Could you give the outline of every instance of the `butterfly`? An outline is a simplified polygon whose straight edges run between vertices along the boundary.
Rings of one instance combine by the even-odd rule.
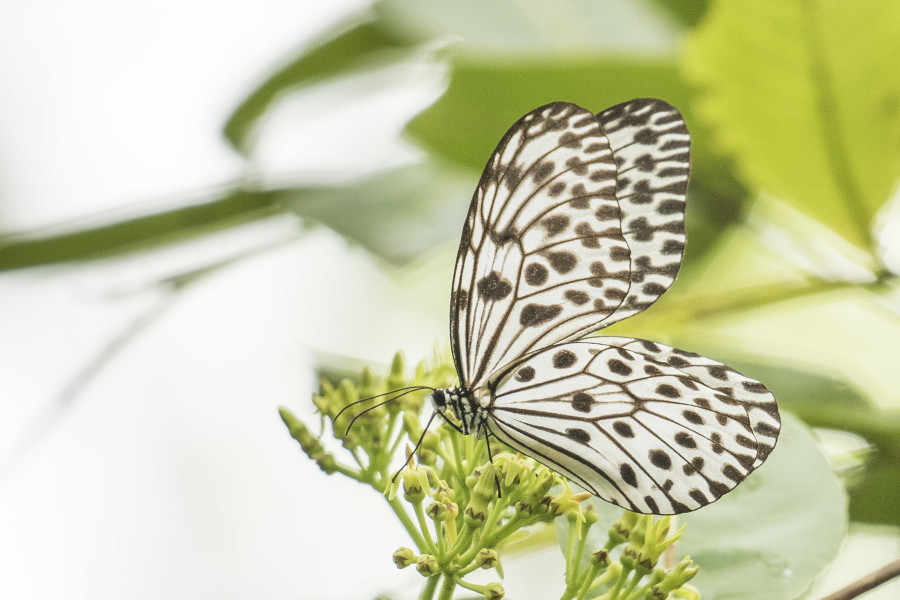
[[[583,337],[648,308],[673,284],[680,266],[686,241],[684,221],[691,138],[679,110],[658,99],[634,99],[595,114],[572,103],[554,102],[527,113],[510,128],[490,157],[475,192],[463,229],[453,278],[450,314],[451,348],[460,386],[432,391],[429,397],[437,414],[452,412],[462,433],[494,437],[560,473],[606,501],[635,512],[655,514],[683,513],[705,506],[730,491],[766,460],[776,443],[781,425],[776,400],[765,386],[716,361],[650,341],[621,337]]]

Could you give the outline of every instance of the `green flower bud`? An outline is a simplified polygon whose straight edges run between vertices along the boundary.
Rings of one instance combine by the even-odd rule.
[[[455,495],[455,491],[451,488],[449,486],[445,480],[438,480],[433,494],[436,499],[440,501],[445,502],[452,500]]]
[[[288,428],[290,434],[300,445],[302,450],[306,453],[308,457],[315,461],[322,470],[328,474],[332,473],[336,470],[337,466],[336,462],[333,456],[325,450],[318,438],[311,433],[303,422],[296,417],[286,407],[280,407],[279,412],[283,421]]]
[[[562,492],[551,497],[550,508],[553,514],[557,516],[564,514],[570,515],[580,522],[582,518],[580,505],[572,497],[573,495],[571,490],[568,486],[564,486]]]
[[[478,477],[472,490],[470,501],[465,510],[464,522],[469,526],[476,529],[482,527],[488,510],[488,505],[494,497],[496,493],[495,487],[494,470],[492,466],[489,465],[482,470],[475,470]]]
[[[609,553],[605,548],[592,552],[590,560],[592,564],[599,566],[602,568],[608,567],[610,563]]]
[[[359,395],[363,397],[371,397],[376,395],[375,383],[376,379],[372,370],[369,366],[365,366],[362,371],[360,376],[358,388],[359,390]]]
[[[672,592],[682,587],[697,574],[699,568],[692,563],[690,557],[684,557],[677,566],[665,574],[662,580],[651,588],[654,600],[659,599],[664,600]]]
[[[627,541],[628,541],[640,515],[629,511],[624,511],[622,516],[613,524],[608,533],[609,537],[608,550]]]
[[[403,416],[403,427],[410,439],[417,440],[422,434],[422,426],[418,414],[412,411],[404,411]]]
[[[386,380],[387,388],[392,390],[404,387],[406,383],[405,374],[406,367],[405,364],[405,359],[402,352],[398,351],[394,356],[391,366],[390,372]]]
[[[360,399],[358,391],[355,385],[348,379],[344,379],[339,383],[338,390],[339,393],[342,397],[342,407],[355,402]]]
[[[411,503],[418,503],[423,501],[426,495],[425,490],[427,486],[427,476],[423,471],[408,469],[403,472],[402,478],[402,482],[404,493],[404,498]]]
[[[427,431],[424,435],[422,444],[421,448],[431,451],[436,453],[440,448],[441,443],[440,436],[436,432],[432,431]]]
[[[446,504],[441,502],[431,502],[426,509],[426,514],[435,521],[444,520],[448,512],[448,508]]]
[[[399,569],[405,568],[417,560],[414,553],[410,548],[404,547],[399,547],[392,556],[393,561]]]
[[[598,521],[599,516],[596,512],[594,505],[590,504],[583,512],[584,517],[586,525],[589,527]]]
[[[501,600],[505,595],[505,590],[499,582],[494,582],[486,585],[484,589],[484,596],[486,600]]]
[[[666,516],[656,520],[646,515],[642,523],[643,527],[635,527],[629,542],[629,548],[635,549],[635,568],[647,575],[657,563],[664,551],[682,536],[685,526],[667,538],[672,517]]]
[[[436,559],[433,555],[428,554],[424,554],[419,556],[417,561],[416,568],[419,573],[425,577],[430,577],[439,573],[440,569]]]
[[[418,452],[418,456],[420,464],[427,465],[433,467],[437,465],[438,454],[430,450],[420,448]]]
[[[480,568],[485,569],[495,568],[499,560],[498,553],[493,549],[483,548],[476,554],[475,562]]]

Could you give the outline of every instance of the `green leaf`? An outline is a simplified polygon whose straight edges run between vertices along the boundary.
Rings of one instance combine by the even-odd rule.
[[[900,487],[900,470],[896,469],[900,461],[900,413],[895,410],[883,410],[873,406],[863,393],[847,383],[830,375],[791,367],[761,364],[726,358],[725,362],[751,377],[764,381],[783,407],[813,426],[850,432],[862,437],[874,447],[859,478],[854,475],[850,490],[850,519],[860,522],[900,526],[900,508],[896,500],[896,492]]]
[[[225,138],[239,151],[244,151],[255,124],[270,106],[283,94],[323,80],[373,68],[401,60],[412,53],[415,41],[396,35],[376,22],[365,22],[350,27],[325,40],[311,49],[305,50],[288,64],[269,76],[266,81],[246,98],[228,119],[224,129]]]
[[[345,186],[285,190],[281,198],[287,208],[302,217],[312,219],[325,225],[391,263],[401,264],[421,257],[423,253],[441,244],[458,240],[471,198],[478,180],[477,173],[430,163],[423,163],[380,173]]]
[[[692,134],[692,166],[688,210],[688,250],[696,256],[709,249],[727,225],[743,218],[747,192],[733,175],[730,162],[712,151],[708,132],[690,111],[691,92],[680,79],[675,65],[672,61],[616,58],[561,61],[501,62],[479,62],[457,59],[448,90],[438,101],[411,121],[406,131],[433,155],[478,170],[483,168],[490,154],[509,126],[525,113],[543,104],[558,100],[570,101],[598,112],[607,107],[635,97],[659,97],[685,110],[684,115]]]
[[[678,550],[690,555],[701,568],[692,583],[700,589],[703,597],[721,600],[732,598],[769,600],[790,599],[800,594],[837,554],[847,529],[846,494],[807,428],[789,413],[784,413],[782,430],[776,449],[762,467],[726,497],[707,508],[683,517],[688,529]]]
[[[676,545],[676,555],[689,555],[700,568],[699,573],[690,583],[699,589],[704,599],[787,600],[799,595],[837,554],[847,528],[846,499],[841,485],[818,448],[809,430],[791,414],[782,413],[783,428],[776,448],[764,464],[734,490],[715,503],[694,512],[678,516],[678,521],[687,525],[684,537]],[[601,501],[593,500],[601,521],[589,533],[587,549],[604,547],[607,533],[602,523],[612,523],[621,513],[621,509]],[[565,548],[565,527],[559,527],[561,548]]]
[[[704,89],[698,108],[716,132],[720,145],[735,156],[747,181],[782,196],[859,247],[870,248],[872,219],[889,197],[900,173],[900,4],[892,0],[870,0],[855,2],[832,0],[761,2],[750,0],[714,1],[708,16],[689,41],[684,63],[685,74]]]
[[[282,211],[275,193],[265,191],[234,189],[213,200],[152,214],[114,222],[61,231],[6,235],[0,238],[0,271],[18,269],[51,264],[96,260],[173,244],[270,216]]]
[[[374,6],[379,20],[397,30],[432,39],[448,39],[455,42],[454,52],[487,57],[522,55],[582,56],[613,51],[661,54],[672,54],[676,48],[679,32],[670,22],[644,3],[621,0],[609,0],[599,3],[594,0],[556,0],[551,7],[543,0],[458,0],[451,2],[440,0],[382,0]]]
[[[692,27],[697,25],[705,15],[709,4],[709,0],[653,0],[653,3],[664,9],[670,15],[683,25]]]

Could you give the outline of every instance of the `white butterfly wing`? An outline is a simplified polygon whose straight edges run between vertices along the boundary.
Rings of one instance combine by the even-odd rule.
[[[694,510],[712,502],[736,486],[765,459],[774,446],[780,426],[775,400],[765,386],[713,361],[658,344],[627,338],[598,338],[556,345],[519,360],[490,379],[481,393],[492,396],[487,426],[498,439],[569,477],[603,499],[638,513],[671,514]]]
[[[639,99],[612,108],[597,116],[571,103],[555,103],[533,110],[512,126],[490,158],[470,206],[458,254],[451,300],[451,337],[453,356],[463,385],[478,388],[491,373],[519,357],[558,342],[575,339],[645,308],[668,288],[676,275],[684,243],[683,213],[688,164],[689,137],[677,110],[662,101]]]
[[[604,133],[608,138],[617,166],[617,198],[619,202],[623,235],[630,250],[630,264],[631,283],[626,297],[615,313],[604,321],[605,326],[642,311],[658,299],[673,283],[681,264],[685,243],[684,214],[690,162],[690,136],[680,112],[672,106],[659,99],[645,98],[632,100],[609,108],[597,115]]]

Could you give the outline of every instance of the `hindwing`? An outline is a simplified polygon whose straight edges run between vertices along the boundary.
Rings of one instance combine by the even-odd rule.
[[[490,395],[487,421],[489,430],[501,441],[562,473],[601,498],[635,512],[661,514],[688,512],[710,503],[732,489],[763,461],[775,445],[780,425],[774,399],[765,386],[711,360],[654,343],[626,338],[599,338],[554,345],[515,362],[490,379],[480,393]]]

